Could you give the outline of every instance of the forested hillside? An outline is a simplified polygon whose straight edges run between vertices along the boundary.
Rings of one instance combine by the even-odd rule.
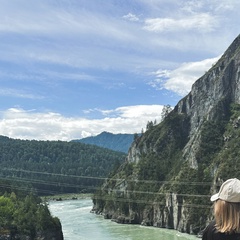
[[[42,202],[40,198],[33,193],[30,188],[23,188],[21,184],[13,184],[7,181],[0,180],[0,239],[12,239],[10,240],[19,239],[42,239],[63,240],[62,228],[59,219],[51,216],[46,203]]]
[[[25,140],[17,140],[1,136],[0,139],[0,179],[6,179],[13,180],[20,183],[25,186],[31,183],[37,190],[39,194],[50,194],[72,192],[92,192],[106,178],[113,169],[118,167],[124,160],[126,156],[126,154],[98,147],[77,142],[47,141]]]
[[[81,142],[83,143],[95,145],[113,150],[127,153],[130,147],[133,142],[135,134],[115,134],[107,132],[103,132],[96,136],[87,137],[82,139],[76,140],[72,140],[75,141]]]

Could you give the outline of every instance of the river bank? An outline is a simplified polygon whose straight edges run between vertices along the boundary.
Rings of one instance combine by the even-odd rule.
[[[140,225],[126,224],[118,224],[110,220],[104,219],[103,216],[94,214],[90,212],[92,208],[92,202],[91,198],[87,198],[90,196],[78,196],[84,198],[76,200],[71,200],[57,201],[55,200],[49,201],[49,208],[52,215],[58,217],[62,223],[62,227],[64,236],[64,240],[96,240],[94,239],[101,240],[158,240],[160,239],[165,240],[200,240],[197,237],[192,235],[181,233],[175,230],[157,228],[155,227],[145,227]]]
[[[41,197],[42,200],[46,202],[53,201],[61,201],[72,200],[87,199],[91,199],[93,195],[94,194],[86,193],[80,193],[78,194],[75,193],[71,194],[62,194],[47,196]]]

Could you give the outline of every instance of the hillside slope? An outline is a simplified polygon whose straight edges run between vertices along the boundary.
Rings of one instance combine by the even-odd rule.
[[[93,192],[99,184],[118,166],[125,160],[127,154],[87,144],[76,142],[50,141],[23,140],[13,139],[2,136],[0,136],[0,179],[7,179],[23,183],[23,187],[29,184],[31,184],[38,190],[39,194],[52,194],[72,192]]]
[[[103,184],[102,189],[95,196],[93,210],[121,223],[134,223],[159,227],[170,228],[189,233],[196,234],[202,231],[212,216],[211,204],[209,198],[227,178],[238,177],[240,172],[239,150],[240,140],[240,36],[238,36],[215,65],[199,79],[194,83],[190,93],[180,101],[161,123],[148,129],[142,136],[135,140],[128,154],[127,161],[116,171],[114,176]]]

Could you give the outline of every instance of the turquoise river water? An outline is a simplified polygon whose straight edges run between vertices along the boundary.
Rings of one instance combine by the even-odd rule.
[[[64,240],[200,240],[196,237],[191,235],[181,233],[177,231],[173,230],[163,229],[151,227],[146,227],[138,225],[126,225],[118,224],[109,220],[104,219],[103,216],[97,215],[90,212],[92,205],[92,201],[89,199],[81,199],[79,200],[53,201],[49,202],[49,208],[53,216],[55,216],[59,218],[62,224]]]

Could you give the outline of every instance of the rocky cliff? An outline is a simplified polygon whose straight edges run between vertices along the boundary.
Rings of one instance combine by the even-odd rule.
[[[180,231],[195,234],[199,233],[206,225],[212,216],[211,204],[209,200],[210,195],[215,192],[222,182],[231,177],[238,177],[240,164],[238,158],[239,154],[240,134],[239,126],[240,120],[240,36],[238,36],[215,65],[199,79],[193,85],[190,93],[180,101],[161,123],[148,129],[143,135],[135,140],[130,149],[126,161],[112,177],[108,179],[93,199],[94,205],[93,211],[104,214],[106,218],[110,218],[120,223],[135,223],[152,226],[176,229]]]

